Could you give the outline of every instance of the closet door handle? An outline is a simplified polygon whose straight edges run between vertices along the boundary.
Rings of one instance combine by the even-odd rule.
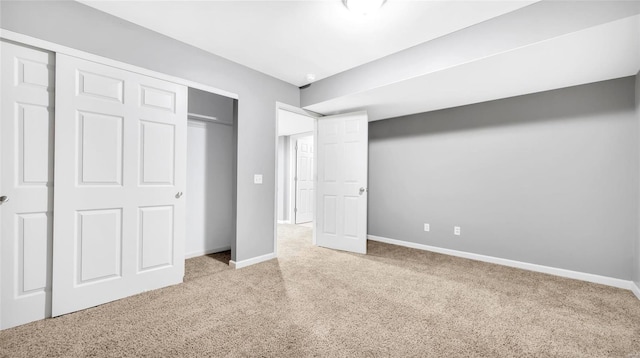
[[[175,196],[175,198],[180,199],[182,197],[183,193],[184,192],[178,192]]]
[[[1,205],[9,201],[9,198],[6,196],[0,196],[0,205]]]

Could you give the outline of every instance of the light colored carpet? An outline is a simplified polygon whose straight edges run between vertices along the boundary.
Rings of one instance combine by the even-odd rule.
[[[200,357],[213,356],[236,357],[375,357],[379,356],[416,357],[634,357],[640,353],[640,301],[628,291],[463,259],[373,242],[369,242],[369,254],[365,256],[335,251],[311,246],[311,229],[292,225],[279,227],[279,259],[233,271],[224,262],[229,255],[212,255],[188,260],[185,284],[146,293],[58,318],[46,320],[0,332],[0,357]]]

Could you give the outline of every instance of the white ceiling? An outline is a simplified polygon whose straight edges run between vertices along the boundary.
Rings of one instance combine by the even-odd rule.
[[[327,101],[305,106],[307,110],[324,114],[336,114],[366,109],[371,121],[488,101],[634,75],[640,70],[640,16],[633,16],[550,39],[477,60],[446,68],[409,79],[357,93],[333,98]]]
[[[524,7],[537,1],[511,0],[488,1],[480,0],[458,1],[412,1],[390,0],[376,13],[364,16],[354,15],[343,6],[341,0],[274,1],[108,1],[80,0],[82,3],[236,62],[298,86],[307,84],[306,75],[311,72],[319,80],[374,60]]]

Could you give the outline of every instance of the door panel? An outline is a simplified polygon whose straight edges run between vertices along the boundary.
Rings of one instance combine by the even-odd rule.
[[[58,55],[56,113],[56,183],[55,196],[62,199],[55,203],[55,219],[53,273],[53,316],[60,315],[111,301],[149,290],[182,282],[184,272],[185,198],[175,194],[184,191],[186,178],[186,87],[64,55]]]
[[[368,124],[366,112],[359,112],[334,116],[322,117],[317,120],[317,132],[316,141],[318,178],[316,200],[317,206],[316,241],[317,245],[337,249],[366,254],[367,197],[367,166]]]
[[[147,121],[140,121],[140,134],[141,132],[140,144],[142,179],[141,185],[173,185],[174,177],[174,160],[175,156],[174,149],[174,125]]]
[[[55,57],[52,53],[0,41],[2,87],[0,131],[0,196],[7,196],[10,200],[0,206],[0,330],[51,316],[51,259],[53,192],[53,109]]]
[[[122,244],[122,209],[109,209],[107,210],[86,210],[77,212],[78,243],[76,249],[79,254],[79,277],[78,284],[98,281],[121,276],[121,270],[122,254],[121,250]]]
[[[23,271],[18,273],[17,277],[22,277],[22,287],[18,290],[22,295],[34,292],[40,291],[49,285],[47,277],[48,268],[46,263],[50,262],[48,247],[49,226],[48,224],[49,216],[46,212],[42,213],[18,214],[18,266]]]
[[[313,159],[314,155],[313,150],[314,146],[313,141],[313,136],[308,136],[296,140],[296,170],[295,179],[296,190],[295,188],[296,198],[295,223],[297,224],[309,222],[313,220],[314,184],[313,172],[314,168],[313,163]]]
[[[122,186],[123,148],[123,117],[92,113],[78,111],[79,121],[78,125],[79,139],[79,171],[80,175],[79,182],[82,185],[86,184],[91,185],[109,185]]]
[[[140,243],[141,252],[140,271],[152,269],[171,265],[173,258],[173,223],[174,215],[172,206],[160,206],[154,207],[140,208],[140,226],[141,230]]]

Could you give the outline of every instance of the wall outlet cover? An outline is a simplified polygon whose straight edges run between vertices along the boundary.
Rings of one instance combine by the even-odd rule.
[[[461,234],[461,228],[457,226],[455,226],[454,229],[454,235],[460,236]]]
[[[263,182],[263,176],[260,174],[255,174],[254,177],[254,184],[262,184]]]
[[[426,223],[424,223],[424,230],[425,232],[429,232],[430,230],[430,224]]]

